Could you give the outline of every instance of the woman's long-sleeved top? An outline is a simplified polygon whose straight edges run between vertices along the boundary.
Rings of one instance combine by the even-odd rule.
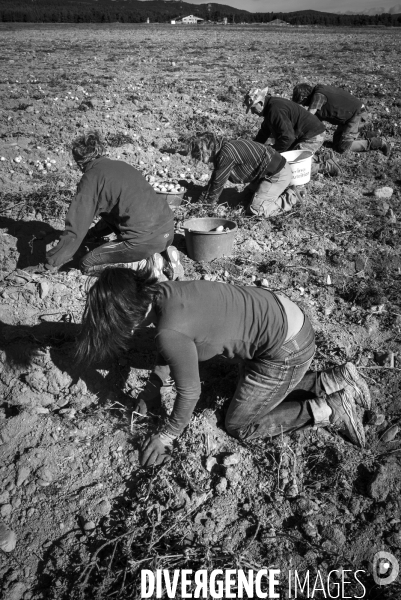
[[[154,190],[139,171],[126,162],[100,157],[89,163],[77,187],[77,193],[72,201],[66,217],[65,229],[57,246],[47,253],[46,259],[49,266],[59,267],[69,261],[78,249],[84,238],[94,218],[98,216],[118,230],[122,240],[134,240],[139,243],[150,239],[169,222],[173,222],[173,213],[165,200],[158,197]]]
[[[292,101],[279,97],[268,97],[266,101],[261,116],[265,118],[254,141],[264,144],[270,137],[276,139],[273,148],[279,152],[283,152],[290,149],[298,143],[316,136],[324,132],[325,128],[319,119],[314,115],[301,106]]]
[[[167,282],[160,284],[161,293],[155,305],[157,317],[157,327],[156,340],[158,351],[158,358],[154,372],[161,380],[165,380],[169,372],[175,381],[177,396],[172,413],[166,426],[169,433],[179,435],[188,423],[200,395],[199,362],[207,360],[218,355],[245,360],[251,360],[263,355],[267,359],[272,358],[284,342],[287,334],[287,319],[282,305],[274,294],[266,289],[253,287],[241,287],[222,283],[202,281],[191,281],[187,282]]]
[[[206,199],[212,202],[217,201],[223,190],[225,183],[229,180],[234,183],[246,183],[254,181],[266,176],[270,176],[274,175],[284,167],[286,160],[270,146],[265,146],[256,142],[241,139],[222,143],[223,144],[214,161],[214,169],[210,180],[207,189]]]

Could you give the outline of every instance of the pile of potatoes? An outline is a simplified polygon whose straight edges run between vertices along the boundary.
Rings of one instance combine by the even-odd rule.
[[[147,180],[158,193],[175,194],[183,193],[186,189],[180,185],[175,177],[171,177],[166,170],[159,170],[156,175],[147,175],[146,178]]]
[[[181,186],[177,183],[171,182],[166,182],[160,181],[162,182],[158,182],[152,183],[153,188],[154,186],[155,191],[160,193],[175,194],[183,193],[185,190],[185,188]]]

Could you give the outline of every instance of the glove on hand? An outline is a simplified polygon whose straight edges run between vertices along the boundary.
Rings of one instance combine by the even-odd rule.
[[[160,465],[166,460],[171,452],[174,438],[175,437],[167,433],[160,433],[152,436],[144,441],[141,449],[140,462],[141,466],[145,467],[149,467],[153,465]]]

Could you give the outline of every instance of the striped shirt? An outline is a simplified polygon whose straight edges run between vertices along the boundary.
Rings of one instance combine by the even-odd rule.
[[[214,169],[205,194],[205,200],[212,202],[217,201],[222,192],[225,184],[228,180],[234,183],[249,183],[267,176],[272,176],[279,172],[284,166],[286,161],[283,157],[270,146],[266,146],[256,142],[240,139],[229,142],[224,142],[219,152],[214,160]]]

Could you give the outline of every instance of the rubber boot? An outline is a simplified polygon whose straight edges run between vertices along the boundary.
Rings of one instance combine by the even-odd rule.
[[[320,164],[312,159],[311,170],[311,178],[314,178],[320,171]]]
[[[385,156],[389,156],[391,149],[391,144],[382,138],[377,137],[373,137],[368,140],[369,142],[368,150],[378,150],[382,152]]]

